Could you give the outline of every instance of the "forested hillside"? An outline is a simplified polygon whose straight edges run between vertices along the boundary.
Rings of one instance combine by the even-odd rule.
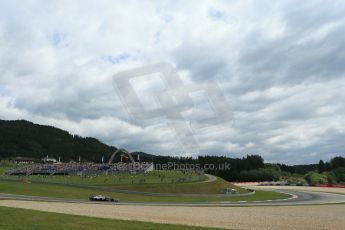
[[[60,156],[63,161],[78,160],[79,156],[86,161],[93,161],[100,162],[103,155],[105,159],[109,159],[110,155],[117,149],[102,143],[96,139],[87,137],[86,138],[70,134],[66,131],[54,127],[39,125],[24,120],[16,121],[10,121],[0,120],[0,158],[2,159],[11,158],[19,156],[25,157],[42,158],[48,155],[57,158]]]
[[[257,155],[250,155],[240,158],[232,158],[224,156],[198,156],[197,158],[154,155],[142,152],[135,152],[131,154],[136,158],[139,153],[141,161],[148,162],[152,161],[157,165],[167,165],[172,169],[176,169],[175,166],[171,167],[172,163],[186,165],[184,169],[188,169],[188,165],[198,168],[205,169],[207,173],[216,175],[230,181],[268,181],[279,180],[283,177],[288,178],[295,177],[304,178],[310,183],[332,183],[345,182],[345,158],[340,156],[332,158],[329,162],[320,161],[319,164],[299,165],[290,166],[282,164],[267,164],[261,156]],[[105,144],[94,138],[72,135],[65,131],[54,127],[35,124],[24,120],[16,121],[8,121],[0,120],[0,159],[12,159],[19,156],[41,159],[48,155],[56,158],[61,157],[62,162],[67,162],[71,160],[78,161],[79,155],[83,161],[92,162],[101,162],[103,156],[106,163],[116,148]],[[116,161],[120,161],[120,155],[117,155]],[[224,167],[228,164],[229,168]]]

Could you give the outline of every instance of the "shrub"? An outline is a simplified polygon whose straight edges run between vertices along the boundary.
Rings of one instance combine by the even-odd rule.
[[[306,174],[304,178],[305,178],[306,181],[310,184],[326,184],[328,183],[327,176],[327,175],[316,173],[318,172],[310,172]]]

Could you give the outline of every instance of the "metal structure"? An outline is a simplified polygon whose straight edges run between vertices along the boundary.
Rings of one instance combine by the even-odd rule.
[[[132,156],[127,150],[123,149],[119,149],[115,151],[110,158],[108,164],[112,164],[113,160],[114,160],[116,155],[121,152],[127,154],[131,162],[131,163],[135,163],[135,162]]]

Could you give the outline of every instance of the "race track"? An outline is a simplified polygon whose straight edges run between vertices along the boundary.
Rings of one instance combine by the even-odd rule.
[[[304,205],[327,204],[334,204],[345,203],[345,195],[330,193],[321,192],[303,191],[298,191],[278,189],[273,191],[285,193],[290,194],[290,198],[279,200],[253,201],[226,202],[204,202],[182,203],[153,202],[124,202],[112,203],[94,202],[78,199],[55,198],[32,196],[22,195],[6,194],[0,193],[0,199],[18,200],[37,201],[57,202],[72,203],[97,203],[101,204],[132,205],[155,206],[212,206],[216,207],[223,206],[221,207],[244,206],[276,206],[299,205]]]
[[[131,220],[159,223],[179,224],[186,225],[210,227],[216,227],[226,229],[238,229],[247,230],[256,229],[260,230],[273,229],[300,230],[317,230],[342,229],[345,224],[344,212],[345,208],[345,195],[310,191],[293,191],[292,190],[275,190],[281,192],[288,193],[292,196],[285,200],[246,202],[191,203],[159,203],[125,202],[114,203],[104,202],[104,203],[73,199],[55,198],[40,197],[8,194],[0,194],[0,206],[19,208],[41,211],[114,219]]]

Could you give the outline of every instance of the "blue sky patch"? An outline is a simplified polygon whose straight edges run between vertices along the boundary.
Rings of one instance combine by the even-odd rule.
[[[55,47],[63,48],[69,46],[69,41],[68,43],[66,34],[60,33],[54,33],[51,37],[52,42]]]
[[[216,20],[224,20],[226,16],[226,13],[224,11],[218,10],[214,8],[210,8],[208,11],[208,16],[213,19]]]
[[[132,56],[128,53],[123,53],[121,54],[116,56],[108,55],[102,57],[102,61],[103,60],[112,64],[117,64],[124,61],[129,59]]]

